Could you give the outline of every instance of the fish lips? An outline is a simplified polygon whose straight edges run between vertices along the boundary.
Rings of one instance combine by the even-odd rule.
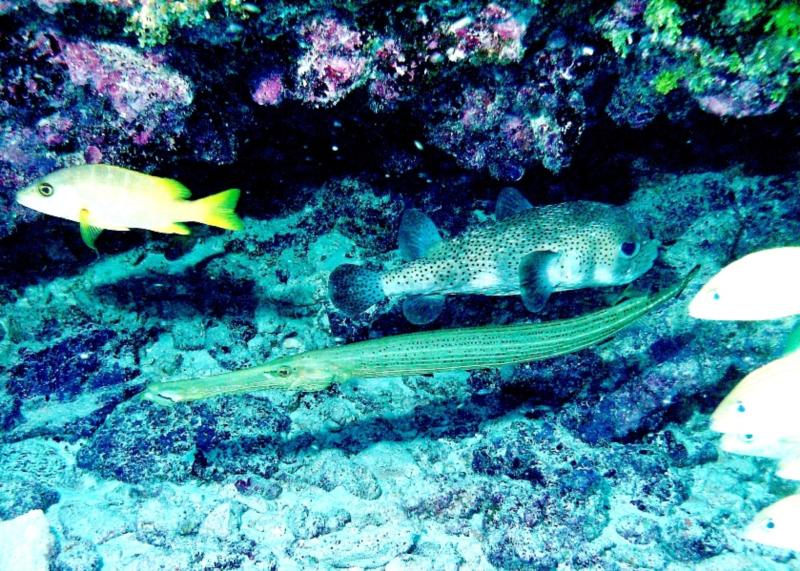
[[[15,198],[16,202],[21,205],[26,207],[35,209],[32,203],[32,198],[30,193],[23,190],[16,193]]]

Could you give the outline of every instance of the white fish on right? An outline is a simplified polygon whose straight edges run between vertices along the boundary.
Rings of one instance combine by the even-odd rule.
[[[784,457],[778,464],[776,475],[781,478],[788,480],[800,481],[800,452],[797,455]]]
[[[749,433],[740,434],[736,433],[726,433],[721,436],[719,447],[722,451],[735,454],[760,457],[780,460],[800,455],[800,440]]]
[[[782,499],[760,511],[742,533],[744,538],[765,545],[800,552],[800,494],[795,494]]]
[[[751,253],[725,267],[708,281],[690,302],[689,313],[692,317],[708,320],[752,321],[778,319],[800,314],[800,247],[779,247]]]
[[[800,351],[795,351],[787,355],[766,364],[747,375],[723,400],[711,415],[711,428],[714,432],[756,435],[761,438],[800,439]]]

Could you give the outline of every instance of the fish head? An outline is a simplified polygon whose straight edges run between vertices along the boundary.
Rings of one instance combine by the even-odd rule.
[[[288,390],[309,391],[315,391],[322,390],[344,378],[337,364],[333,362],[328,358],[322,358],[322,354],[318,351],[310,351],[305,353],[279,358],[263,367],[262,372],[266,382],[277,388]]]
[[[631,215],[622,208],[597,204],[591,218],[582,230],[583,251],[579,253],[586,267],[584,280],[594,285],[621,285],[629,283],[649,270],[657,257],[659,242],[650,238],[638,225]]]
[[[782,499],[760,511],[742,533],[744,538],[764,545],[786,549],[800,550],[800,537],[797,532],[800,521],[800,494],[795,494]]]
[[[71,220],[78,220],[81,208],[80,193],[80,179],[75,176],[75,168],[69,169],[61,169],[39,179],[17,192],[16,200],[19,204],[45,214]]]
[[[797,300],[797,275],[798,247],[782,247],[758,251],[747,255],[725,266],[704,285],[691,301],[688,309],[690,316],[698,319],[732,321],[756,321],[782,318],[796,314]]]
[[[796,427],[796,399],[800,392],[800,353],[793,353],[789,355],[768,363],[750,373],[736,385],[720,403],[711,416],[711,428],[714,432],[758,435],[759,439],[800,439],[800,428]]]

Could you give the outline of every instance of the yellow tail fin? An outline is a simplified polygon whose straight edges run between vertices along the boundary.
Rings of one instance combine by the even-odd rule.
[[[229,189],[213,195],[197,200],[192,203],[195,210],[195,216],[194,221],[229,230],[240,230],[244,228],[244,224],[235,211],[236,206],[240,195],[240,189]]]

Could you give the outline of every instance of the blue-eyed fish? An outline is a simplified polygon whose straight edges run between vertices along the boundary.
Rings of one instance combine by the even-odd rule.
[[[721,436],[719,448],[726,452],[743,455],[775,459],[783,459],[797,455],[800,456],[800,439],[795,439],[748,433],[726,433]]]
[[[760,511],[746,528],[743,534],[744,538],[769,546],[796,551],[800,551],[800,505],[800,494],[795,494],[782,499]]]
[[[800,439],[800,422],[798,422],[798,403],[800,403],[800,352],[796,351],[785,356],[770,362],[750,373],[736,385],[718,406],[711,416],[711,429],[717,432],[756,435],[762,438]]]
[[[723,268],[703,286],[690,303],[688,312],[695,318],[713,320],[740,320],[747,321],[777,319],[800,314],[800,247],[779,247],[751,253]]]
[[[520,295],[528,311],[539,311],[553,292],[590,287],[627,284],[651,268],[657,255],[658,242],[647,237],[624,208],[595,202],[582,201],[534,207],[515,189],[503,189],[497,201],[496,220],[473,228],[452,239],[443,240],[431,219],[418,209],[407,210],[401,220],[398,239],[400,252],[406,263],[395,269],[379,272],[352,264],[344,264],[333,271],[329,280],[329,297],[337,308],[351,315],[357,315],[386,298],[404,298],[403,311],[408,320],[418,325],[432,322],[443,309],[445,296],[453,294],[477,294],[495,296]]]
[[[116,166],[93,164],[60,169],[34,182],[17,193],[16,199],[22,205],[46,214],[78,222],[83,240],[90,248],[95,249],[94,242],[101,230],[125,231],[134,228],[145,229],[163,233],[188,235],[191,231],[183,222],[196,222],[231,230],[240,230],[244,225],[234,210],[240,194],[239,189],[231,189],[194,201],[187,200],[192,194],[180,181],[152,176]]]

